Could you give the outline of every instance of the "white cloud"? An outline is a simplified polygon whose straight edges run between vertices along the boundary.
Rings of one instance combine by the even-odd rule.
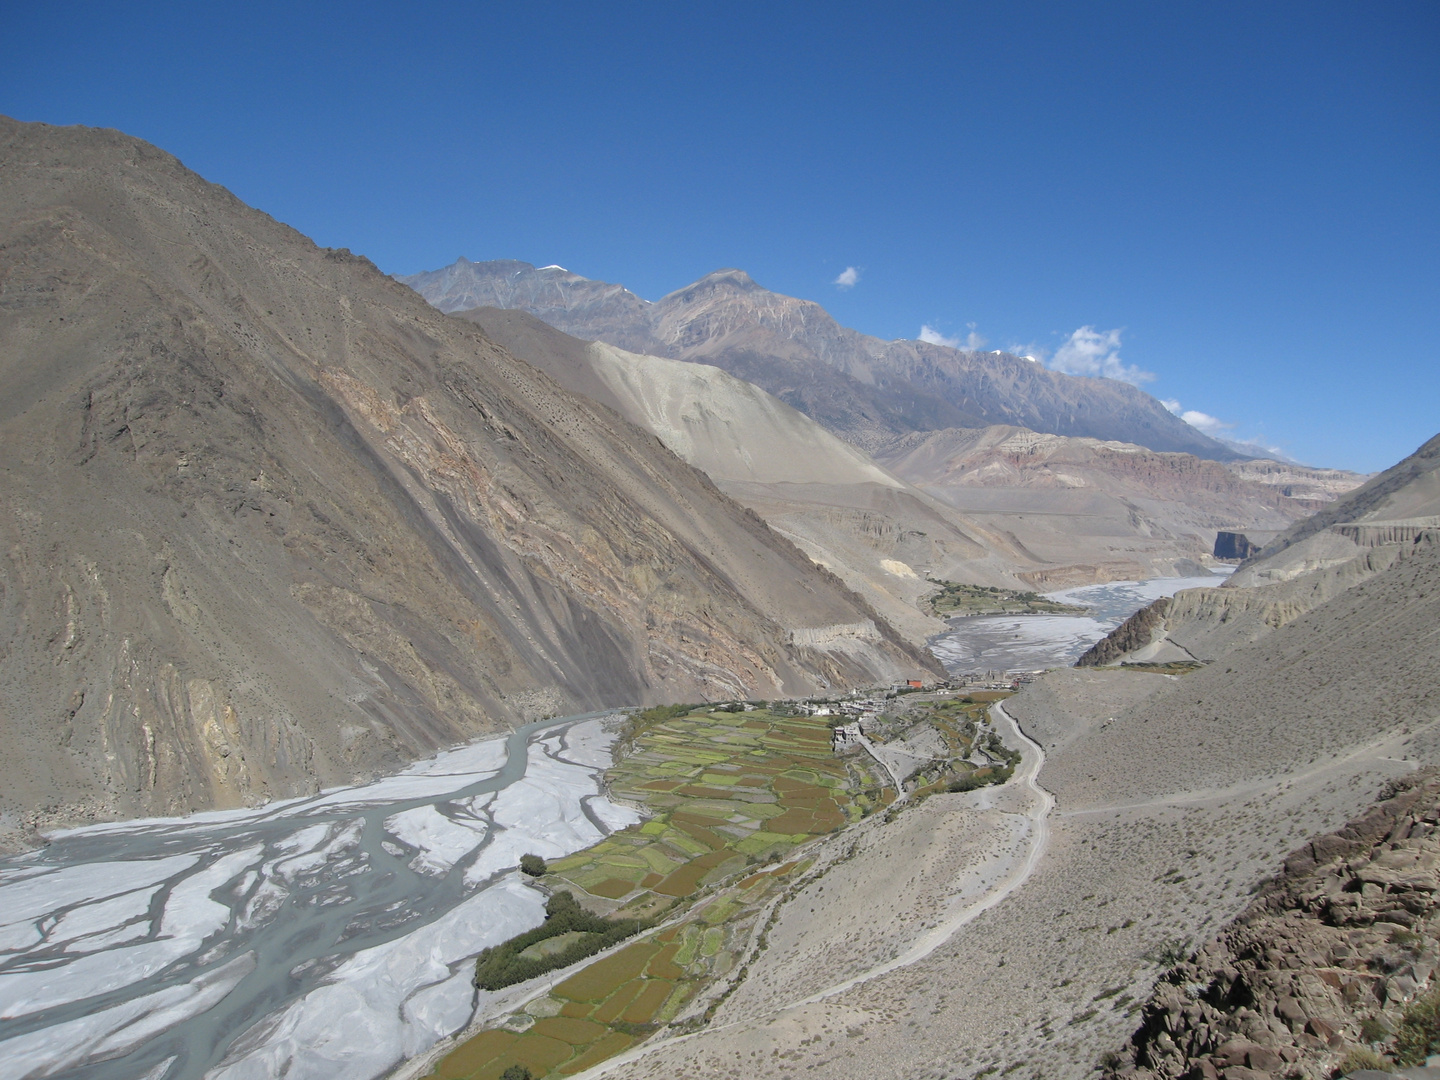
[[[1237,427],[1236,423],[1226,422],[1197,410],[1185,410],[1177,399],[1164,399],[1160,402],[1165,408],[1191,426],[1222,443],[1244,454],[1295,463],[1281,447],[1270,444],[1263,436],[1245,437],[1233,437],[1227,434]]]
[[[917,339],[926,343],[977,352],[987,344],[987,339],[976,331],[976,323],[967,323],[969,333],[963,338],[946,336],[936,329],[927,324],[922,325]]]
[[[1067,374],[1111,378],[1138,386],[1155,378],[1154,374],[1125,363],[1119,355],[1122,330],[1099,331],[1088,325],[1075,330],[1066,342],[1058,348],[1049,363],[1051,369]]]
[[[1196,410],[1184,410],[1177,399],[1164,399],[1161,403],[1172,413],[1194,428],[1211,437],[1219,437],[1221,433],[1233,430],[1237,425]]]
[[[860,277],[860,269],[854,266],[847,266],[837,277],[832,283],[843,289],[848,289],[856,285]]]

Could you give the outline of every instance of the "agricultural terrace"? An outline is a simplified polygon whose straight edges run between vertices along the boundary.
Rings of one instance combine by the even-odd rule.
[[[744,712],[656,708],[634,717],[621,743],[620,760],[606,775],[614,797],[643,804],[651,815],[645,823],[614,834],[589,849],[551,864],[543,885],[573,892],[586,907],[624,918],[661,919],[660,927],[573,973],[523,1008],[461,1045],[438,1063],[434,1074],[446,1080],[497,1080],[511,1064],[527,1067],[535,1077],[572,1075],[608,1058],[672,1023],[683,1028],[702,1024],[744,970],[744,957],[762,917],[809,864],[795,848],[893,802],[895,790],[881,786],[869,760],[836,758],[825,718],[786,715],[781,707]]]

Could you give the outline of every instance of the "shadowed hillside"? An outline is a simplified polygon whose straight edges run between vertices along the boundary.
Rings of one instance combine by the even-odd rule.
[[[4,829],[237,804],[339,783],[528,718],[624,703],[806,692],[938,670],[841,585],[645,433],[555,383],[345,250],[324,250],[187,170],[167,153],[112,131],[1,122],[0,133],[0,433],[5,456],[0,476],[0,727],[7,747],[0,775]]]

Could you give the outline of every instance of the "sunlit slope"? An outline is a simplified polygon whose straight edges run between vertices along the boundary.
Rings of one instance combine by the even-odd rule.
[[[1183,575],[1212,553],[1218,529],[1281,529],[1363,481],[1363,477],[1337,470],[1320,470],[1269,462],[1221,463],[1185,453],[1161,453],[1130,442],[1051,435],[1004,424],[975,429],[953,429],[904,435],[876,451],[876,459],[894,474],[997,531],[1008,532],[1047,567],[1027,579],[1037,586],[1054,588],[1097,581]]]
[[[1440,435],[1435,436],[1403,460],[1287,530],[1236,571],[1236,583],[1251,584],[1285,580],[1351,560],[1367,550],[1398,543],[1413,543],[1423,530],[1440,528]]]
[[[576,337],[607,342],[629,351],[715,365],[772,393],[848,441],[871,451],[897,435],[947,428],[1010,424],[1058,434],[1124,440],[1163,450],[1182,450],[1218,460],[1233,460],[1238,454],[1172,415],[1158,400],[1125,382],[1057,373],[1026,357],[999,352],[978,352],[911,340],[884,341],[840,325],[818,303],[766,290],[740,269],[720,269],[651,303],[617,285],[588,279],[557,266],[538,267],[512,260],[473,262],[462,258],[450,266],[401,278],[444,312],[457,312],[485,306],[523,310]]]
[[[0,414],[4,665],[0,667],[0,809],[15,826],[232,805],[348,780],[527,718],[614,704],[750,694],[766,697],[915,676],[935,663],[903,643],[871,609],[645,432],[572,393],[346,251],[321,249],[150,146],[114,132],[2,122],[0,128]]]
[[[920,609],[920,598],[931,589],[927,576],[1018,587],[1016,574],[1038,566],[1006,537],[984,529],[887,472],[864,453],[762,389],[708,365],[629,353],[608,344],[580,342],[523,312],[489,308],[457,313],[564,385],[610,407],[652,433],[821,564],[837,575],[917,643],[944,627]]]

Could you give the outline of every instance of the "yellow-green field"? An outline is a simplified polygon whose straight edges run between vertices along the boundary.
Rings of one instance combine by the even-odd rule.
[[[544,996],[451,1052],[434,1071],[445,1080],[496,1080],[510,1064],[524,1065],[536,1077],[576,1074],[649,1036],[687,1009],[698,1009],[714,995],[705,991],[734,969],[766,904],[805,870],[809,862],[786,857],[802,844],[890,803],[896,792],[880,786],[863,761],[838,759],[831,750],[829,729],[822,718],[792,717],[759,710],[736,713],[703,711],[666,720],[642,713],[634,724],[630,752],[606,774],[615,797],[646,805],[651,815],[643,825],[619,831],[593,847],[550,865],[546,886],[620,903],[617,916],[665,915],[670,924],[575,972]]]

